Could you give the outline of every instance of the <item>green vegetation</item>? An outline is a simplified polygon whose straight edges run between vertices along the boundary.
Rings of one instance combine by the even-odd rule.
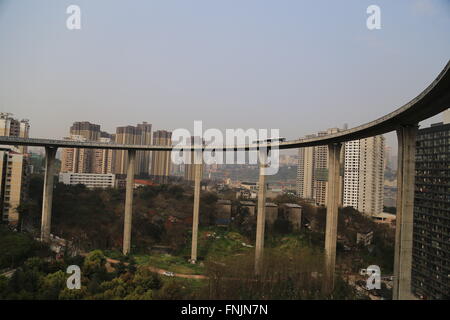
[[[187,259],[182,257],[170,255],[171,254],[157,254],[153,255],[132,255],[138,265],[146,266],[150,266],[170,271],[171,272],[183,274],[201,274],[205,271],[202,266],[198,264],[193,264],[189,263]]]
[[[198,245],[199,259],[200,263],[196,264],[192,264],[189,262],[191,247],[188,245],[176,255],[166,254],[133,254],[134,259],[138,265],[148,265],[167,270],[172,272],[184,274],[205,274],[204,262],[228,256],[235,256],[251,250],[250,241],[239,233],[234,231],[229,231],[219,227],[204,227],[199,230],[199,238]]]
[[[122,241],[124,190],[89,190],[82,186],[68,186],[57,183],[54,193],[52,232],[70,242],[70,249],[89,254],[70,258],[68,249],[63,259],[55,260],[48,248],[24,233],[13,232],[5,228],[0,229],[0,268],[18,268],[10,279],[0,277],[0,299],[253,299],[349,299],[362,298],[343,280],[372,264],[380,265],[383,275],[392,273],[394,233],[389,227],[377,224],[352,208],[340,209],[338,226],[337,265],[338,276],[334,293],[323,292],[323,252],[326,209],[312,206],[290,195],[282,195],[270,200],[276,203],[297,203],[303,206],[303,229],[295,232],[289,220],[281,214],[272,226],[266,226],[264,272],[258,277],[254,276],[254,246],[256,218],[238,206],[229,227],[215,227],[217,193],[202,192],[201,201],[197,264],[190,264],[192,213],[192,189],[176,185],[164,185],[138,188],[134,193],[132,254],[124,257],[121,252]],[[20,208],[25,229],[39,230],[41,183],[40,176],[33,176],[30,186],[30,198]],[[65,286],[67,265],[78,264],[82,271],[82,290],[68,290]],[[356,243],[357,232],[374,231],[373,245],[366,247]],[[158,268],[178,274],[190,275],[191,279],[157,275]],[[205,275],[210,279],[194,280],[194,275]]]
[[[337,260],[337,267],[346,272],[358,273],[359,270],[373,264],[380,266],[383,274],[391,274],[393,270],[395,234],[393,229],[386,225],[376,223],[367,216],[350,207],[339,208],[338,227]],[[305,220],[309,222],[311,230],[303,232],[312,245],[317,245],[323,247],[326,216],[326,208],[316,208],[304,203],[303,204],[303,215]],[[373,238],[372,245],[365,247],[356,242],[358,232],[366,232],[373,231]],[[350,250],[344,250],[345,246]]]
[[[14,268],[22,264],[28,257],[37,255],[44,257],[49,255],[49,249],[44,245],[33,240],[31,236],[27,234],[9,231],[7,227],[0,225],[0,270],[6,268]]]
[[[116,189],[104,189],[89,190],[84,185],[70,186],[60,183],[55,186],[52,213],[52,229],[55,234],[65,239],[70,240],[75,248],[85,252],[96,249],[120,251],[122,246],[123,216],[125,197],[124,190]],[[162,244],[172,247],[175,251],[185,248],[191,224],[192,208],[192,195],[180,186],[175,185],[143,186],[134,191],[133,218],[133,227],[132,247],[134,252],[148,252],[153,245]],[[26,229],[33,230],[38,234],[40,224],[42,188],[42,176],[34,175],[31,179],[28,200],[21,205],[20,210]],[[209,225],[214,222],[216,195],[211,193],[203,193],[200,211],[200,224]]]
[[[214,259],[219,257],[236,255],[246,251],[250,248],[245,246],[254,242],[235,231],[229,231],[216,227],[210,227],[201,230],[199,234],[199,255],[205,260],[210,259]],[[190,245],[189,247],[185,252],[190,249]]]
[[[19,300],[23,299],[50,300],[60,299],[65,300],[79,299],[96,300],[112,300],[116,299],[135,300],[168,299],[194,298],[194,291],[202,286],[202,282],[193,280],[170,278],[164,278],[152,272],[147,268],[142,266],[135,268],[133,264],[116,264],[112,266],[112,272],[107,270],[106,256],[99,250],[95,250],[83,257],[73,257],[58,261],[33,257],[27,259],[15,272],[11,278],[0,277],[0,299],[8,299]],[[68,266],[75,263],[81,267],[81,290],[69,290],[66,285],[68,276],[65,272]]]

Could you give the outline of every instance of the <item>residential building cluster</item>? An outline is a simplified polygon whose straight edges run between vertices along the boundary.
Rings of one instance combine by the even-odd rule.
[[[18,208],[20,204],[27,196],[27,191],[29,172],[29,159],[28,148],[25,146],[7,146],[0,145],[0,203],[1,221],[16,226],[19,222],[19,215]],[[4,136],[21,137],[25,138],[29,137],[30,126],[28,119],[20,120],[13,118],[12,113],[0,113],[0,135]]]
[[[383,187],[385,163],[385,139],[382,135],[354,141],[346,142],[343,146],[341,153],[341,167],[343,168],[341,174],[342,179],[341,184],[341,202],[343,206],[353,207],[359,211],[371,216],[379,214],[383,212]],[[299,150],[297,173],[297,195],[302,198],[310,200],[316,204],[325,206],[327,197],[328,163],[328,150],[327,146],[300,148]],[[331,134],[341,131],[337,128],[333,128],[320,132],[316,135],[308,135],[307,138]]]
[[[63,179],[63,181],[78,181],[87,185],[93,186],[87,179],[92,179],[92,177],[109,181],[110,175],[125,175],[127,166],[128,156],[126,150],[85,149],[75,148],[63,148],[61,156],[61,174],[70,173],[70,179]],[[117,127],[115,133],[111,134],[101,130],[100,125],[91,123],[86,122],[75,122],[70,128],[70,133],[66,140],[83,141],[97,141],[105,143],[112,143],[138,145],[171,145],[171,131],[159,130],[152,132],[152,125],[146,122],[132,126],[125,126]],[[170,152],[166,151],[136,151],[135,172],[138,177],[149,177],[154,180],[160,182],[167,182],[171,172],[171,167]],[[89,176],[85,174],[91,174],[96,176]],[[102,174],[106,177],[100,178]]]

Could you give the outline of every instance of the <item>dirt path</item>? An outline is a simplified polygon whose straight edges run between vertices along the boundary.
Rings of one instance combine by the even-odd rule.
[[[203,275],[194,275],[175,273],[171,273],[170,271],[152,266],[145,266],[152,272],[157,273],[161,275],[165,275],[168,273],[173,274],[174,278],[175,277],[190,279],[207,279],[209,278]],[[108,258],[106,259],[107,263],[107,266],[106,266],[109,272],[113,271],[112,266],[113,264],[117,264],[121,262],[120,261],[115,259]],[[128,263],[124,263],[124,265],[128,265]]]

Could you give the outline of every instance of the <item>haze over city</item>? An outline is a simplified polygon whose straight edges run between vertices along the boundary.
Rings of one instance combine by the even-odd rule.
[[[381,9],[381,30],[368,30],[366,26],[366,8],[374,1],[316,1],[312,2],[284,1],[281,5],[273,1],[108,1],[76,1],[82,11],[82,29],[75,31],[67,30],[65,9],[72,1],[4,1],[0,2],[0,110],[31,121],[33,137],[61,138],[68,135],[68,128],[73,121],[89,121],[100,124],[103,130],[112,132],[119,126],[148,121],[158,129],[192,128],[194,120],[202,120],[206,128],[279,128],[282,136],[291,139],[332,127],[355,126],[369,121],[394,110],[414,97],[433,81],[447,61],[449,54],[450,5],[448,1],[376,1]],[[388,134],[388,144],[395,145],[394,135]]]

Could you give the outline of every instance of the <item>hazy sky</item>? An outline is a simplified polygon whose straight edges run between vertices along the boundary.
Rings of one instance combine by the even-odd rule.
[[[203,120],[205,128],[280,128],[282,136],[291,139],[347,123],[351,127],[372,120],[396,109],[416,96],[432,82],[450,58],[450,1],[446,0],[340,0],[319,1],[281,0],[178,0],[126,1],[0,0],[0,111],[12,112],[16,117],[31,119],[31,136],[60,138],[67,135],[71,122],[84,120],[101,124],[104,131],[115,132],[115,127],[148,121],[157,129],[192,128],[194,120]],[[71,4],[79,5],[82,13],[82,30],[71,31],[66,28],[66,8]],[[381,30],[369,31],[366,26],[366,8],[372,4],[381,6]]]

